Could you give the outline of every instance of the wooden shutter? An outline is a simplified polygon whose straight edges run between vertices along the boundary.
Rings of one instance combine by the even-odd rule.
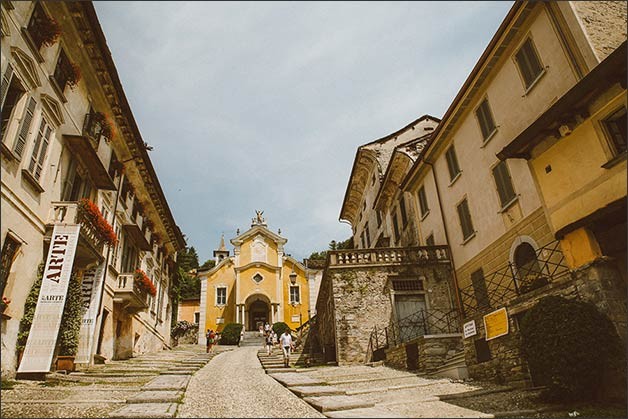
[[[513,199],[515,195],[510,175],[509,174],[507,166],[505,162],[500,162],[493,170],[493,176],[494,176],[500,199],[501,205],[503,207],[507,204]]]
[[[4,102],[7,95],[9,86],[12,78],[13,76],[13,69],[11,65],[8,65],[6,70],[2,78],[1,87],[1,99],[2,109],[4,106]]]
[[[467,200],[465,199],[459,204],[457,208],[463,234],[463,238],[466,239],[473,233],[473,227],[469,210]]]
[[[34,146],[28,170],[38,181],[41,175],[46,154],[49,143],[50,135],[52,130],[49,124],[42,118],[40,126]]]
[[[18,136],[13,151],[20,159],[23,153],[29,132],[33,117],[36,104],[36,102],[32,96],[29,100],[24,113],[19,130],[18,131]]]
[[[452,146],[447,150],[446,155],[446,157],[450,176],[450,180],[453,180],[455,177],[460,171],[457,160],[457,156],[456,156],[454,147]]]
[[[418,194],[420,206],[421,216],[424,216],[427,212],[429,210],[425,191],[423,186],[419,189]]]

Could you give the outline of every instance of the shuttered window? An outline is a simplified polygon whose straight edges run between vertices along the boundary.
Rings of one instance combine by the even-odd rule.
[[[627,148],[627,117],[626,108],[622,108],[603,121],[605,127],[612,147],[615,155],[626,152]]]
[[[407,216],[405,200],[403,193],[402,194],[400,198],[400,204],[399,206],[401,215],[402,225],[402,229],[403,227],[404,229],[407,224]]]
[[[524,81],[526,89],[536,80],[543,70],[542,66],[531,39],[529,37],[524,43],[515,56],[516,61]]]
[[[7,65],[7,69],[3,75],[1,85],[1,100],[3,111],[4,109],[4,102],[8,92],[8,88],[10,84],[13,77],[13,69],[11,65]]]
[[[2,98],[1,127],[0,138],[5,142],[5,134],[10,123],[15,118],[14,111],[18,106],[18,104],[25,94],[25,90],[19,80],[15,75],[12,67],[9,65],[2,78],[1,94]]]
[[[446,158],[449,172],[450,176],[450,181],[454,179],[460,172],[460,170],[457,158],[453,144],[446,152]]]
[[[398,242],[399,238],[399,228],[396,211],[397,210],[393,211],[392,217],[394,232],[394,238],[395,242]]]
[[[366,223],[364,229],[365,240],[366,248],[370,248],[370,236],[369,227],[368,223]]]
[[[484,140],[488,139],[496,128],[489,105],[488,100],[485,98],[475,111],[477,119],[481,129],[482,135]]]
[[[512,182],[507,165],[505,161],[501,161],[498,165],[494,167],[492,171],[495,181],[500,199],[500,203],[503,208],[515,198],[515,193],[513,187]]]
[[[24,150],[30,129],[33,118],[35,107],[37,102],[31,97],[29,100],[24,112],[18,131],[18,135],[15,143],[13,151],[15,155],[21,158]]]
[[[32,175],[38,182],[41,176],[46,155],[49,145],[52,130],[50,126],[43,117],[42,117],[38,133],[35,142],[28,170]]]
[[[464,240],[470,237],[474,232],[474,230],[468,205],[466,197],[457,207],[457,211],[458,213]]]
[[[418,191],[419,207],[420,207],[421,217],[425,216],[429,210],[427,199],[424,187],[422,185]]]

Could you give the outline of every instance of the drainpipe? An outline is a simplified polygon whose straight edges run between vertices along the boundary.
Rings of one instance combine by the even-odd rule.
[[[447,225],[444,218],[444,212],[439,189],[438,185],[436,172],[432,163],[431,163],[424,158],[424,155],[421,155],[421,161],[430,166],[434,177],[434,181],[437,194],[437,198],[440,210],[441,218],[447,242],[449,247],[450,259],[450,263],[454,280],[454,287],[455,291],[456,299],[459,309],[459,314],[460,326],[462,326],[463,314],[463,308],[460,297],[457,278],[455,266],[453,260],[453,255],[451,251],[450,241],[450,237],[448,232]]]

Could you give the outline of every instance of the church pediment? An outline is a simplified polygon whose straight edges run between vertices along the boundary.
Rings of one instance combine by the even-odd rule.
[[[251,262],[247,264],[239,267],[234,268],[237,272],[241,272],[252,268],[256,268],[263,267],[268,269],[277,271],[281,269],[277,266],[274,266],[264,262]]]
[[[259,225],[255,225],[245,232],[234,238],[230,242],[235,246],[241,246],[245,242],[255,238],[256,236],[261,235],[269,239],[274,242],[279,246],[284,245],[288,240],[284,238],[275,233],[271,232],[267,227]]]

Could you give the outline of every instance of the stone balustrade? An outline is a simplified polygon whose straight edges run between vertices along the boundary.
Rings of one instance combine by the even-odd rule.
[[[75,201],[58,201],[52,203],[47,223],[50,225],[67,224],[81,224],[81,236],[85,238],[93,246],[96,251],[100,253],[104,247],[104,242],[101,236],[92,224],[83,215],[79,209],[79,203]]]
[[[427,246],[423,247],[399,248],[354,249],[350,250],[329,251],[329,267],[357,266],[370,265],[405,264],[403,263],[417,264],[426,263],[445,262],[449,263],[450,259],[448,246]]]
[[[133,273],[124,273],[119,275],[118,274],[116,287],[114,291],[114,298],[120,302],[125,303],[127,310],[134,312],[148,308],[148,292],[140,287],[138,281]]]

